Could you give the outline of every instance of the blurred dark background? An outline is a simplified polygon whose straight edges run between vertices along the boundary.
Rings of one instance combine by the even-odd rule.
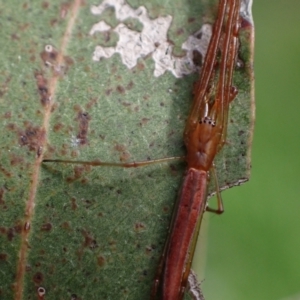
[[[244,185],[224,192],[225,214],[221,216],[205,215],[205,221],[209,223],[208,230],[200,235],[207,236],[207,255],[205,263],[205,269],[199,279],[204,281],[202,285],[206,300],[292,300],[300,299],[300,148],[300,0],[287,0],[265,1],[253,0],[253,14],[255,25],[255,58],[254,62],[255,72],[256,120],[252,153],[252,169],[250,181]]]

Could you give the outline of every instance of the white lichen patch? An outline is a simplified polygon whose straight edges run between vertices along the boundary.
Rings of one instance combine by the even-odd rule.
[[[204,59],[212,31],[211,25],[204,24],[200,30],[190,37],[181,45],[182,49],[186,51],[186,55],[182,57],[176,57],[173,53],[173,46],[166,37],[172,21],[172,16],[169,15],[151,20],[145,7],[141,6],[136,9],[133,8],[123,0],[104,0],[100,5],[91,7],[92,14],[100,16],[108,7],[113,7],[117,18],[120,23],[114,28],[102,21],[93,25],[89,33],[93,35],[97,32],[104,32],[111,31],[118,34],[119,38],[116,47],[108,47],[96,46],[93,56],[93,61],[100,61],[101,58],[109,58],[116,53],[120,54],[123,63],[130,69],[136,66],[138,59],[142,58],[151,54],[155,64],[154,76],[158,77],[169,71],[176,77],[180,77],[195,72],[197,69],[193,61],[193,55],[194,51],[198,51]],[[252,0],[242,0],[241,5],[241,16],[252,24],[253,23],[251,11],[252,4]],[[143,28],[141,32],[130,29],[122,22],[129,18],[133,18],[143,24]]]
[[[99,6],[92,6],[91,11],[94,15],[101,15],[108,7],[114,7],[116,17],[120,22],[114,29],[103,21],[96,24],[91,28],[90,33],[92,35],[98,32],[112,31],[118,34],[119,38],[116,47],[108,47],[96,46],[93,56],[93,61],[100,61],[101,58],[109,58],[116,53],[120,54],[123,63],[130,69],[136,66],[138,59],[151,55],[155,65],[154,76],[159,77],[167,71],[170,71],[176,78],[196,71],[196,67],[193,62],[193,55],[194,51],[198,51],[204,58],[211,34],[211,25],[203,25],[201,29],[194,35],[189,37],[182,45],[182,49],[186,50],[186,55],[182,57],[177,57],[172,54],[173,50],[173,45],[167,39],[167,34],[172,21],[172,17],[168,15],[151,20],[145,7],[141,6],[136,9],[131,8],[124,0],[104,0]],[[143,26],[142,31],[140,32],[129,29],[122,21],[131,18],[138,20]]]

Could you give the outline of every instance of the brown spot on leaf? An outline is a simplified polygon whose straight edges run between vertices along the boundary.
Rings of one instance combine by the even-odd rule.
[[[0,253],[0,261],[6,261],[8,257],[9,256],[5,253]]]
[[[83,245],[83,247],[90,247],[88,248],[93,249],[97,247],[97,243],[96,241],[87,231],[83,230],[82,229],[82,233],[85,239]]]
[[[80,300],[80,298],[77,298],[79,297],[75,294],[72,294],[71,296],[71,300]]]
[[[82,174],[86,171],[90,170],[91,168],[90,166],[82,165],[78,166],[74,166],[73,171],[74,169],[74,176],[72,177],[67,177],[67,182],[70,183],[71,183],[77,180],[82,177]]]
[[[27,146],[30,151],[35,151],[37,152],[43,144],[45,139],[45,130],[39,127],[35,126],[28,122],[25,122],[25,130],[19,130],[18,134],[19,136],[19,144],[22,146]]]
[[[22,231],[23,226],[22,226],[21,222],[19,225],[19,223],[13,227],[8,228],[7,232],[6,232],[8,240],[10,241],[14,240],[12,239],[17,235],[15,234],[20,234]]]
[[[182,35],[184,33],[184,29],[183,28],[179,28],[178,30],[177,28],[176,34],[178,35]]]
[[[146,227],[145,224],[144,224],[140,222],[136,222],[134,226],[134,230],[137,232],[141,232],[145,230]]]
[[[5,189],[2,187],[0,190],[0,206],[4,206],[5,204],[4,197]]]
[[[126,87],[128,91],[129,90],[132,89],[134,85],[133,81],[130,81]]]
[[[163,209],[164,214],[165,213],[169,213],[170,209],[168,206],[164,206]]]
[[[119,92],[121,94],[125,94],[125,88],[119,85],[118,85],[116,89],[118,93]]]
[[[93,107],[97,102],[97,98],[94,98],[90,99],[90,100],[85,106],[87,110],[91,109],[91,107]]]
[[[46,66],[52,69],[54,75],[61,76],[65,74],[70,66],[74,64],[74,60],[70,57],[66,56],[61,57],[56,49],[51,45],[46,45],[44,49],[45,50],[40,53],[40,56]],[[57,21],[56,19],[54,23]]]
[[[44,9],[48,9],[49,5],[49,2],[44,1],[43,3],[42,1],[42,8]]]
[[[106,260],[104,256],[101,255],[97,257],[97,264],[101,267],[102,267],[106,264]]]
[[[56,66],[58,57],[58,51],[51,45],[46,45],[44,51],[43,50],[40,54],[40,56],[43,61],[45,65],[45,66],[50,67]]]
[[[12,115],[12,112],[8,111],[9,112],[5,112],[4,117],[6,119],[10,119]],[[1,90],[0,92],[1,94]],[[0,96],[1,96],[1,95],[0,94]]]
[[[76,210],[78,207],[77,202],[76,204],[76,199],[77,198],[73,197],[71,199],[71,206],[72,210]]]
[[[33,281],[37,284],[41,284],[43,280],[43,274],[40,272],[36,272],[38,273],[35,273],[33,277]]]
[[[148,118],[142,118],[142,119],[139,124],[141,126],[143,126],[147,124],[149,120],[150,122],[150,119]]]
[[[5,235],[7,232],[7,228],[3,227],[0,227],[0,234],[1,234]]]
[[[1,165],[0,166],[0,172],[2,172],[5,176],[9,178],[12,177],[12,174]]]
[[[10,162],[11,166],[16,166],[16,165],[24,163],[24,158],[16,155],[15,154],[11,154],[10,157]]]
[[[79,144],[81,145],[85,145],[88,143],[87,134],[88,134],[89,122],[91,119],[91,118],[87,112],[79,111],[77,115],[76,119],[78,122],[79,131],[78,129],[77,139],[79,140]]]
[[[113,89],[109,89],[105,90],[106,97],[107,96],[109,96],[111,94],[112,90]]]
[[[51,231],[52,227],[52,224],[50,223],[46,223],[42,224],[42,225],[40,229],[42,230],[40,231]]]
[[[64,125],[61,123],[56,123],[53,128],[53,131],[56,132],[60,131],[63,127]]]
[[[131,155],[127,151],[125,146],[121,144],[116,144],[114,147],[114,149],[120,153],[120,154],[119,158],[121,162],[127,161],[130,157]]]
[[[63,222],[61,226],[63,229],[70,230],[71,228],[70,223],[66,221],[64,222]]]

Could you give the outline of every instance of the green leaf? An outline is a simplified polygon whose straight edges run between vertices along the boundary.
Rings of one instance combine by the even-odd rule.
[[[45,299],[144,299],[148,298],[159,259],[167,234],[170,217],[186,165],[181,162],[163,163],[135,169],[104,167],[99,168],[62,164],[41,164],[43,157],[75,160],[136,161],[184,155],[185,151],[182,139],[182,134],[192,97],[192,86],[198,74],[177,78],[169,71],[159,77],[154,76],[155,67],[151,54],[139,58],[136,66],[130,69],[124,65],[119,54],[96,62],[92,59],[95,46],[114,47],[119,36],[111,30],[104,33],[88,34],[93,26],[103,19],[114,28],[120,23],[111,7],[101,15],[91,14],[91,1],[62,4],[58,1],[35,3],[11,1],[1,7],[3,29],[1,35],[0,119],[3,130],[1,135],[0,202],[1,213],[0,242],[0,299],[41,299],[45,288]],[[217,168],[221,186],[225,188],[246,180],[249,173],[249,156],[253,123],[253,105],[251,95],[252,76],[251,27],[244,26],[241,31],[240,69],[236,70],[235,82],[240,92],[231,107],[228,140],[217,161]],[[181,0],[171,2],[153,1],[128,1],[130,7],[144,6],[152,20],[162,16],[173,16],[167,40],[174,45],[173,54],[184,55],[181,45],[192,34],[199,30],[203,23],[213,23],[218,1],[193,3]],[[139,32],[144,26],[132,16],[123,22],[128,27]]]

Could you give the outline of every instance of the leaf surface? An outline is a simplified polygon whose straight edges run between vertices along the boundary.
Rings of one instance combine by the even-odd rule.
[[[182,139],[182,134],[192,97],[192,85],[199,75],[195,73],[178,79],[169,71],[158,77],[154,76],[155,68],[151,53],[139,58],[136,65],[130,69],[124,64],[120,55],[115,53],[110,59],[92,60],[96,46],[114,47],[120,37],[112,30],[122,21],[117,19],[114,8],[108,8],[100,15],[91,14],[92,1],[24,3],[10,1],[8,5],[1,4],[2,23],[1,40],[0,120],[2,125],[1,144],[0,203],[1,212],[0,257],[1,270],[0,293],[3,299],[147,299],[167,233],[171,214],[185,168],[184,163],[176,161],[132,169],[106,167],[92,168],[87,166],[60,164],[42,164],[42,157],[79,160],[96,160],[115,162],[136,161],[184,155],[185,151]],[[242,63],[234,78],[239,94],[232,104],[228,132],[228,143],[218,156],[217,167],[220,186],[224,188],[246,180],[249,175],[249,149],[252,137],[253,109],[251,94],[252,76],[252,27],[245,21],[240,34],[241,46],[239,58]],[[198,31],[203,23],[213,24],[218,1],[200,1],[196,4],[183,0],[169,2],[153,1],[128,1],[129,6],[136,9],[143,4],[151,20],[164,16],[173,16],[167,36],[174,59],[184,55],[181,45],[192,34]],[[142,30],[144,24],[131,17],[121,22],[134,31]],[[111,25],[111,30],[89,34],[92,27],[102,20]]]

